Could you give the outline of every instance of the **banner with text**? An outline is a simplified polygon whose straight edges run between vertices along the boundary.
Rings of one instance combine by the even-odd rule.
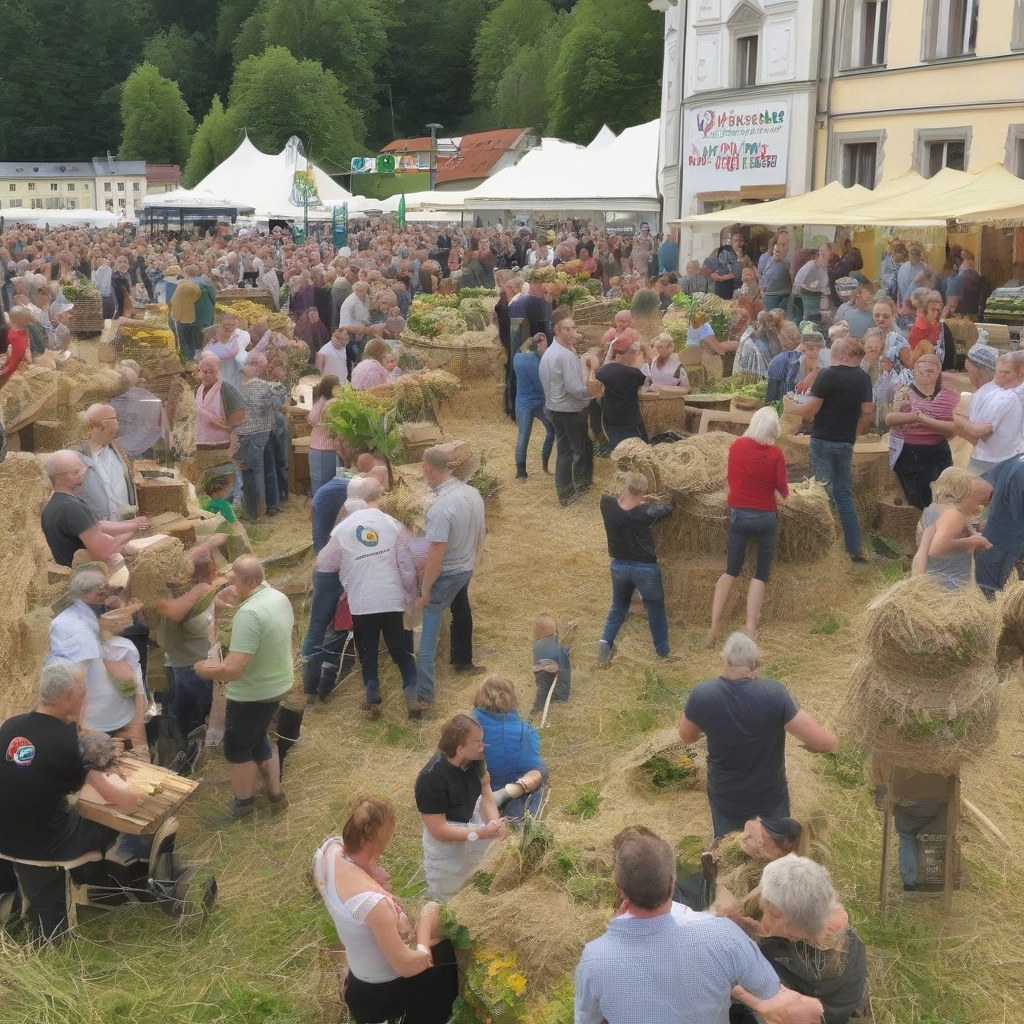
[[[702,108],[688,111],[686,119],[684,178],[688,192],[697,193],[738,191],[743,186],[786,184],[789,135],[789,102],[783,99],[759,104],[754,103]]]

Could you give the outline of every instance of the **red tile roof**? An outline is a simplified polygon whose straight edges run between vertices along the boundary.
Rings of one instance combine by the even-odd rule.
[[[435,181],[441,183],[487,177],[500,158],[513,149],[527,130],[521,127],[469,134],[462,137],[459,152],[439,163]]]
[[[381,149],[381,153],[405,153],[430,152],[430,136],[406,139],[401,139],[395,140]]]
[[[147,163],[145,169],[147,181],[157,183],[170,183],[177,184],[180,179],[181,173],[178,165],[151,164]]]

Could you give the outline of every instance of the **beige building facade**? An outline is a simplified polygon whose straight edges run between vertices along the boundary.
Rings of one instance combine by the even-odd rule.
[[[131,216],[140,211],[147,187],[146,166],[143,161],[124,161],[105,157],[87,161],[43,162],[39,161],[14,161],[0,162],[0,213],[11,208],[75,210],[79,209],[104,210],[123,216]]]

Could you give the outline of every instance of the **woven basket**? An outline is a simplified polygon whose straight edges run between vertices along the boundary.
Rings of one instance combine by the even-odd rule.
[[[922,512],[901,498],[885,497],[879,499],[876,506],[875,528],[881,536],[901,541],[913,546],[917,545],[917,530]]]
[[[102,301],[98,292],[75,300],[68,326],[72,334],[79,336],[87,336],[102,333],[104,326],[104,319],[102,313]]]
[[[577,326],[588,325],[594,325],[611,326],[614,322],[613,302],[599,299],[593,299],[577,303],[573,308],[573,319]]]
[[[182,481],[144,480],[137,484],[138,505],[140,514],[151,518],[165,512],[185,513],[187,504],[187,483]]]
[[[484,378],[492,376],[501,350],[497,346],[493,349],[481,347],[477,348],[458,347],[452,348],[418,343],[405,336],[402,341],[402,347],[421,361],[424,367],[432,369],[443,369],[463,380]]]
[[[244,300],[262,305],[271,310],[275,309],[269,290],[263,289],[231,288],[217,292],[217,301],[224,304],[229,304],[237,300]]]
[[[233,455],[230,447],[215,449],[200,448],[196,446],[191,460],[193,476],[191,478],[196,484],[200,483],[205,472],[212,468],[230,463]]]
[[[669,429],[684,433],[687,428],[686,405],[686,396],[682,393],[677,394],[665,389],[652,392],[641,392],[639,397],[641,417],[650,438]]]

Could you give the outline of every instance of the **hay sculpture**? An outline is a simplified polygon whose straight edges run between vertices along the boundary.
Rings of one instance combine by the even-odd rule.
[[[659,792],[675,792],[680,788],[693,788],[700,783],[700,774],[691,757],[691,753],[679,740],[677,727],[673,726],[657,731],[646,740],[620,758],[611,768],[608,782],[601,791],[602,802],[609,806],[628,806],[636,800],[638,795],[648,797]],[[680,778],[674,782],[669,776]]]
[[[925,575],[901,580],[868,606],[862,630],[862,654],[854,667],[846,714],[853,735],[885,764],[918,771],[951,774],[979,756],[996,739],[999,709],[999,676],[994,665],[999,624],[989,604],[974,586],[949,592]]]
[[[81,404],[86,397],[90,401],[104,401],[127,390],[127,381],[118,371],[108,368],[86,367],[76,361],[69,361],[66,368],[56,370],[40,366],[33,366],[13,374],[0,393],[0,413],[8,433],[15,432],[50,413]]]
[[[648,445],[638,439],[628,439],[616,446],[611,456],[621,471],[639,471],[648,477],[648,484],[655,490],[668,490],[679,496],[717,490],[725,483],[729,448],[736,437],[722,432],[712,432],[665,444]]]
[[[1019,582],[1014,585],[1008,585],[1002,594],[1001,613],[1001,627],[997,645],[997,662],[1002,665],[1011,664],[1024,657],[1024,584]]]
[[[790,487],[789,496],[778,504],[780,529],[776,549],[776,557],[783,562],[809,562],[826,555],[839,540],[839,532],[827,490],[813,478],[806,481]]]

